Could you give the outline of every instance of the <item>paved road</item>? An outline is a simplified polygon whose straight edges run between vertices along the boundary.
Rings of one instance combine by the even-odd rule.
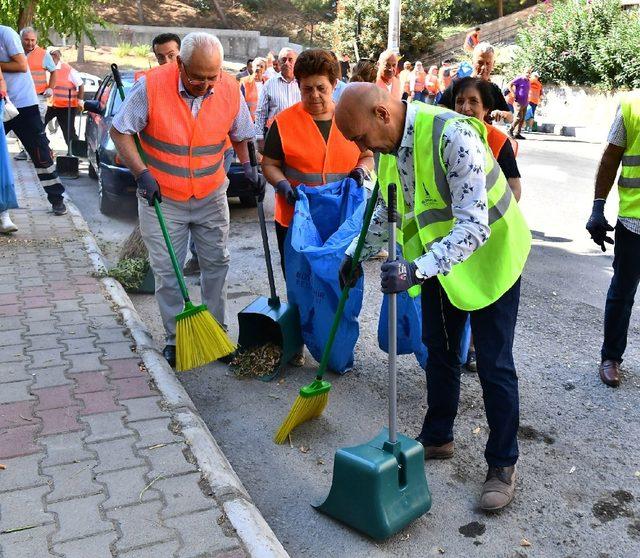
[[[312,378],[316,364],[286,371],[277,382],[238,381],[225,367],[214,365],[179,376],[263,514],[292,556],[454,556],[635,557],[640,555],[640,471],[640,451],[637,444],[640,377],[639,322],[634,317],[623,385],[616,391],[600,385],[595,369],[601,341],[602,310],[610,276],[611,253],[603,255],[588,239],[583,226],[590,210],[594,173],[601,146],[555,137],[532,136],[521,144],[519,162],[524,179],[522,206],[534,235],[534,245],[524,277],[516,348],[521,390],[521,453],[517,501],[500,516],[485,516],[475,506],[485,471],[482,451],[487,432],[477,377],[465,373],[456,431],[457,455],[450,461],[426,464],[434,499],[431,512],[385,543],[374,543],[315,512],[308,504],[325,496],[330,485],[334,449],[363,442],[375,435],[386,420],[386,361],[376,342],[377,316],[381,298],[376,283],[379,263],[366,263],[367,281],[355,369],[343,377],[332,376],[333,387],[328,408],[321,418],[298,429],[292,434],[293,446],[275,446],[270,439],[294,400],[298,388]],[[230,317],[267,289],[255,211],[232,206],[230,294]],[[135,220],[133,213],[109,220],[97,214],[96,184],[85,177],[69,184],[69,192],[111,257]],[[399,358],[399,421],[401,430],[411,436],[418,432],[425,406],[424,375],[411,356]],[[152,296],[135,296],[134,303],[161,343],[161,328]],[[609,202],[607,212],[614,219],[615,203]],[[231,331],[236,334],[237,324],[230,318]],[[197,298],[195,280],[189,285]]]

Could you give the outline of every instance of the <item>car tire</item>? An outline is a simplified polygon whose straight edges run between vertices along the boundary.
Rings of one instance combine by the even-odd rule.
[[[241,196],[239,197],[242,207],[251,208],[257,207],[257,200],[255,196]]]
[[[88,167],[88,174],[90,178],[94,179],[98,179],[98,175],[92,162],[90,161],[89,160]]]
[[[118,210],[119,204],[104,193],[104,190],[101,176],[98,174],[98,185],[99,189],[98,193],[99,197],[99,209],[102,214],[109,216],[114,215]]]

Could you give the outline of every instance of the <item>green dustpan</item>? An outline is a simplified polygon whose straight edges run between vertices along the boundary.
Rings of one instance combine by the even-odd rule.
[[[375,539],[381,540],[391,536],[431,509],[431,496],[424,470],[424,452],[420,443],[403,435],[397,435],[397,393],[396,370],[397,340],[397,316],[396,295],[389,295],[389,429],[384,428],[373,440],[358,446],[339,449],[335,455],[332,485],[328,496],[324,502],[313,507],[324,513]],[[389,261],[396,260],[396,214],[395,209],[396,189],[394,184],[389,184]]]
[[[257,206],[271,297],[260,296],[252,302],[238,314],[239,332],[238,343],[240,350],[263,345],[270,342],[280,346],[282,354],[272,373],[259,378],[264,381],[270,381],[277,375],[282,367],[303,348],[303,343],[297,306],[281,302],[276,292],[271,256],[268,239],[263,205],[262,201],[258,201]],[[248,147],[250,159],[253,166],[257,166],[255,154],[255,146],[251,142]]]

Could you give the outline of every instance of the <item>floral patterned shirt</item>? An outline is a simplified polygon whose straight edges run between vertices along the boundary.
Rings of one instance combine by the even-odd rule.
[[[452,198],[453,228],[442,240],[432,244],[428,252],[415,260],[419,270],[426,277],[449,274],[453,265],[462,262],[487,241],[490,234],[487,203],[485,167],[485,148],[476,131],[465,120],[456,120],[446,127],[441,148],[441,153]],[[406,211],[411,212],[414,207],[415,179],[413,161],[414,143],[414,125],[419,106],[417,102],[407,105],[404,133],[396,155]],[[367,235],[361,259],[367,259],[378,253],[388,239],[387,210],[386,205],[380,195]],[[357,242],[355,238],[345,253],[352,256]]]

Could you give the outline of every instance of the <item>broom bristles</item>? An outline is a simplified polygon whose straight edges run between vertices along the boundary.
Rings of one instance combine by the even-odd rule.
[[[225,331],[207,309],[203,309],[177,321],[176,334],[176,371],[184,371],[207,364],[232,353],[237,348],[230,340]]]
[[[301,424],[317,417],[321,415],[328,403],[329,391],[310,397],[303,397],[298,395],[293,406],[273,439],[277,444],[281,444],[285,442],[292,430]]]

